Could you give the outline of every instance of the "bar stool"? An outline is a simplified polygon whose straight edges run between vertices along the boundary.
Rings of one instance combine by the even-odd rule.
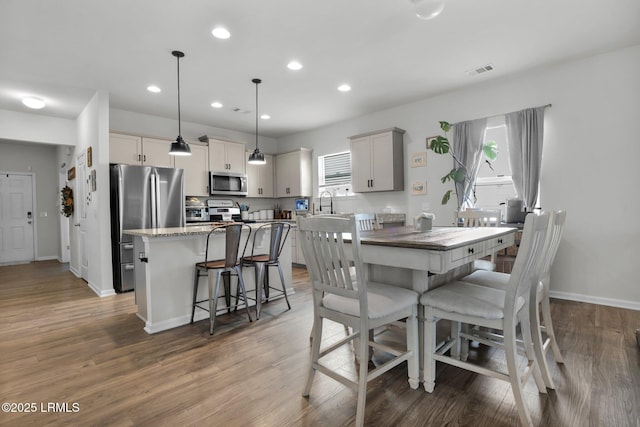
[[[275,222],[262,225],[256,231],[254,235],[251,255],[242,258],[242,265],[246,267],[255,267],[256,293],[256,319],[259,319],[262,305],[262,291],[267,302],[269,301],[270,294],[270,290],[274,290],[278,292],[277,296],[283,295],[287,304],[288,309],[291,309],[286,290],[285,282],[279,258],[291,228],[290,223],[280,222]],[[270,285],[268,275],[268,267],[277,267],[280,276],[281,286],[281,290]],[[268,250],[268,254],[256,254],[266,233],[270,228],[270,237]]]
[[[249,309],[242,273],[242,266],[240,260],[244,255],[251,233],[251,228],[243,224],[233,224],[224,226],[215,227],[208,233],[205,254],[205,261],[196,263],[195,270],[191,324],[194,320],[195,309],[199,308],[209,312],[210,322],[210,334],[213,334],[214,324],[217,311],[217,304],[220,291],[220,282],[221,276],[225,275],[225,299],[228,313],[233,308],[237,310],[238,304],[237,295],[234,307],[230,305],[230,280],[232,274],[237,276],[236,294],[240,291],[242,295],[250,322],[252,321]],[[225,259],[209,260],[209,246],[213,236],[220,235],[223,230],[225,235]],[[205,273],[208,277],[208,299],[197,301],[199,278],[205,275],[200,273]],[[238,256],[239,248],[243,229],[249,230],[241,257]],[[208,308],[199,305],[208,301]]]

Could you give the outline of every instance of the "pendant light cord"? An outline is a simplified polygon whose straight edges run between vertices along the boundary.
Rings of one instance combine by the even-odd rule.
[[[260,82],[261,81],[257,79],[253,79],[256,84],[256,151],[258,148],[258,101],[258,86]]]
[[[181,137],[181,118],[180,97],[180,69],[179,64],[180,56],[176,54],[177,62],[177,76],[178,82],[177,86],[178,92],[177,90],[178,107],[178,111],[179,131],[179,137]]]

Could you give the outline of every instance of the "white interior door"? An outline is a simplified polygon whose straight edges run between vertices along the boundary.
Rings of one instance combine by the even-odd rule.
[[[84,152],[77,157],[76,172],[76,181],[75,190],[76,194],[74,202],[78,209],[78,247],[80,262],[80,275],[84,280],[88,281],[88,257],[87,234],[87,197],[88,193],[87,182],[87,177],[85,165],[86,161]]]
[[[34,243],[34,224],[32,175],[5,173],[0,176],[0,263],[4,264],[29,262],[35,260]]]

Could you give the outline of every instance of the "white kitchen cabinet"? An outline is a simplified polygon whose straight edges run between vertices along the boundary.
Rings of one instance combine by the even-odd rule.
[[[169,155],[169,153],[172,141],[149,138],[142,137],[142,151],[143,165],[162,167],[173,168],[173,156]]]
[[[246,161],[245,154],[245,144],[209,138],[209,164],[211,172],[241,173],[245,173],[245,165]]]
[[[209,193],[208,189],[209,183],[209,149],[207,145],[202,145],[193,143],[189,143],[192,154],[191,156],[174,156],[174,160],[175,168],[179,168],[184,169],[184,194],[187,196],[207,196]]]
[[[173,167],[173,161],[169,153],[171,141],[122,134],[110,133],[109,146],[109,162],[114,163],[134,165],[143,165],[163,167]]]
[[[302,242],[300,238],[301,236],[297,228],[297,226],[295,230],[294,229],[294,234],[296,238],[296,263],[302,265],[306,265],[306,264],[302,249]],[[292,248],[292,253],[293,251],[293,246]]]
[[[275,193],[274,190],[274,156],[265,154],[265,159],[266,163],[264,165],[250,164],[247,163],[246,168],[248,188],[248,197],[269,198],[273,198]],[[251,152],[247,152],[245,153],[247,160],[251,153]]]
[[[289,234],[289,239],[291,239],[291,258],[293,264],[302,265],[306,265],[304,257],[302,250],[302,245],[300,239],[300,234],[298,231],[297,227],[292,227],[292,228]]]
[[[310,149],[302,148],[293,152],[279,155],[276,158],[276,197],[312,197],[312,164],[311,166],[312,152]]]
[[[138,136],[110,133],[109,136],[109,162],[112,163],[132,165],[142,165],[142,138]]]
[[[404,171],[403,138],[404,130],[397,128],[393,128],[384,130],[357,135],[350,137],[352,173],[352,187],[354,192],[400,191],[404,190]]]

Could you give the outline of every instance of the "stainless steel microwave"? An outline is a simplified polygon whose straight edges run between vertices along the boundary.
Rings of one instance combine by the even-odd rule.
[[[210,172],[210,194],[213,195],[240,196],[247,196],[248,192],[247,182],[247,178],[246,174],[221,172]]]

